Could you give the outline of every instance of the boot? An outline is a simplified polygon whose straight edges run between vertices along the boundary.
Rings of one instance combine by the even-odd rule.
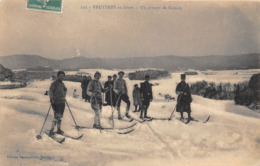
[[[52,137],[55,135],[54,130],[55,129],[51,129],[49,132],[49,136]]]
[[[57,132],[57,133],[63,135],[64,133],[65,132],[61,130],[61,119],[59,119],[57,125],[57,129],[58,127]]]
[[[147,116],[147,109],[145,109],[144,114],[144,118],[149,118],[151,117]]]
[[[188,119],[192,121],[193,120],[194,120],[193,116],[192,118],[189,112],[188,114]]]
[[[64,131],[59,128],[57,131],[57,134],[59,134],[63,135],[64,133]]]
[[[127,113],[126,112],[125,116],[130,119],[132,117]]]

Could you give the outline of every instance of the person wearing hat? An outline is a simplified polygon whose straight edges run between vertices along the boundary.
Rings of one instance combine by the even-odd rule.
[[[133,99],[135,108],[134,112],[140,112],[141,106],[142,105],[141,102],[140,89],[136,83],[134,86],[134,87],[132,95],[133,95]],[[137,108],[139,105],[139,109],[137,111]]]
[[[101,76],[101,73],[97,71],[94,75],[94,80],[92,80],[89,84],[87,88],[87,94],[92,97],[90,99],[91,106],[95,113],[93,128],[100,129],[102,128],[100,120],[100,114],[102,107],[102,92],[106,92],[108,90],[103,88],[99,80]]]
[[[110,76],[108,76],[108,81],[105,82],[104,87],[105,88],[110,88],[108,89],[112,88],[113,84],[112,77]],[[107,93],[106,91],[105,100],[107,105],[112,105],[111,102],[111,95],[109,90]]]
[[[122,119],[120,111],[120,105],[122,99],[126,104],[127,104],[125,116],[128,118],[131,118],[129,114],[127,113],[129,113],[130,105],[130,101],[128,95],[127,86],[125,80],[123,79],[124,73],[125,72],[122,71],[118,72],[118,74],[119,78],[114,82],[114,87],[113,89],[116,94],[116,105],[118,113],[118,119]]]
[[[112,90],[111,88],[112,94],[112,106],[115,107],[117,98],[116,99],[116,94],[114,90],[113,89],[114,83],[117,79],[117,75],[115,74],[113,75],[112,86]]]
[[[149,118],[151,117],[147,116],[147,112],[151,101],[153,100],[152,86],[153,85],[149,83],[150,77],[151,76],[147,75],[145,76],[145,80],[142,84],[141,82],[140,90],[142,105],[141,113],[140,114],[140,118]]]
[[[65,103],[66,97],[67,89],[63,82],[63,81],[65,74],[63,71],[59,71],[57,74],[57,78],[51,85],[49,90],[49,94],[50,100],[54,113],[54,117],[51,128],[49,134],[51,136],[55,135],[54,134],[54,129],[56,126],[57,123],[57,133],[60,134],[64,134],[64,133],[61,129],[61,123],[65,107]]]
[[[86,93],[87,87],[87,83],[88,85],[87,80],[87,76],[83,76],[83,79],[81,83],[82,93],[82,99],[85,99],[86,102],[87,95]]]
[[[181,74],[181,82],[177,85],[176,90],[176,94],[178,94],[177,103],[176,111],[179,112],[180,112],[181,117],[180,120],[184,120],[183,113],[183,112],[187,112],[189,120],[193,120],[193,118],[191,116],[191,111],[190,104],[192,101],[192,99],[190,91],[189,85],[185,82],[186,76],[185,74]]]

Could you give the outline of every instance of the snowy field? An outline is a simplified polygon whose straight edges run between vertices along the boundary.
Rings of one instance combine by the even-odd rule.
[[[210,99],[206,99],[199,96],[193,96],[193,102],[191,105],[193,117],[199,120],[204,120],[208,115],[212,115],[208,123],[192,122],[186,125],[175,119],[179,114],[175,113],[175,117],[170,121],[164,121],[156,120],[149,122],[141,123],[137,123],[133,132],[126,135],[120,135],[112,131],[102,131],[89,129],[78,131],[74,129],[74,123],[67,107],[66,107],[62,124],[62,129],[66,132],[73,135],[85,134],[81,140],[74,140],[67,138],[63,144],[59,144],[44,134],[41,140],[36,139],[36,135],[39,133],[50,104],[48,96],[43,95],[50,88],[51,80],[32,82],[28,87],[19,89],[5,90],[0,90],[0,101],[1,105],[0,112],[0,165],[53,165],[57,166],[62,165],[103,166],[120,166],[124,165],[129,166],[186,166],[190,165],[201,166],[260,166],[260,114],[253,111],[243,106],[234,105],[234,101],[219,101]],[[168,93],[176,97],[174,92],[177,84],[180,80],[180,73],[172,73],[172,78],[150,81],[153,83],[159,83],[159,86],[153,87],[154,95],[154,100],[151,104],[148,113],[149,116],[160,118],[168,118],[177,101],[166,102],[158,93],[164,94]],[[76,99],[72,97],[73,90],[77,88],[77,92],[81,97],[81,92],[80,83],[70,82],[65,81],[68,91],[67,100],[69,104],[77,123],[81,125],[92,127],[94,114],[89,104],[80,99]],[[205,75],[201,72],[197,75],[187,77],[187,82],[190,83],[203,80],[217,82],[215,83],[224,82],[237,83],[249,80],[253,73],[260,73],[260,70],[240,70],[236,71],[208,71],[211,75]],[[111,122],[109,118],[111,115],[111,107],[106,106],[102,110],[102,115],[101,122],[104,127],[111,127]],[[117,70],[99,70],[102,74],[101,82],[104,83],[107,79],[107,75],[117,74]],[[142,81],[131,81],[126,78],[131,102],[133,85]],[[115,120],[115,126],[120,128],[137,122],[127,122]],[[45,126],[45,130],[50,128],[53,115],[52,110]],[[131,104],[130,115],[137,118],[139,115],[132,112],[135,107]],[[96,69],[83,70],[93,76]],[[120,111],[124,114],[126,105],[122,102]]]

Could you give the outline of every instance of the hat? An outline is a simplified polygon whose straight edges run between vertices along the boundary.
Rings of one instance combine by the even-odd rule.
[[[181,74],[181,79],[186,78],[186,75],[185,74]]]
[[[110,76],[108,76],[108,78],[113,78]]]
[[[149,75],[145,75],[145,79],[147,78],[151,78],[150,77]]]
[[[137,87],[138,85],[139,84],[135,84],[134,87]]]
[[[96,75],[100,75],[101,77],[101,73],[97,71],[96,71],[94,75],[95,78]]]
[[[113,77],[117,77],[116,73],[115,75],[114,73]]]
[[[63,74],[65,77],[65,75],[64,71],[58,71],[57,76],[60,76],[58,75]]]
[[[123,71],[119,71],[118,74],[122,73],[123,74],[125,73]]]

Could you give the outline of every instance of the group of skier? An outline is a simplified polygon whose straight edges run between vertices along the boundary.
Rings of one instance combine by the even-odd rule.
[[[106,104],[117,109],[118,115],[118,119],[120,120],[123,118],[120,111],[121,99],[127,104],[126,108],[125,117],[130,118],[132,117],[129,114],[130,106],[130,102],[126,82],[123,78],[125,73],[122,71],[118,71],[118,79],[117,75],[113,75],[113,81],[111,76],[108,76],[108,80],[105,84],[103,88],[99,80],[101,77],[101,73],[97,71],[94,75],[94,79],[92,81],[91,77],[84,77],[81,85],[82,89],[82,98],[90,102],[91,106],[95,113],[94,120],[93,128],[102,129],[100,121],[100,115],[102,108],[103,104],[103,100],[102,93],[105,93],[106,99],[105,97]],[[54,117],[51,128],[49,134],[51,136],[55,134],[54,129],[57,123],[57,133],[61,134],[65,133],[61,129],[61,123],[66,103],[66,97],[67,89],[63,82],[65,74],[62,70],[57,73],[57,78],[51,85],[49,91],[49,95],[51,104],[54,111]],[[146,74],[144,82],[140,83],[140,89],[137,84],[134,85],[133,94],[133,99],[135,108],[134,112],[140,112],[140,119],[147,119],[151,118],[146,114],[150,104],[153,99],[153,95],[152,88],[153,84],[149,83],[150,76]],[[181,120],[184,120],[183,116],[183,112],[188,112],[188,117],[191,121],[193,119],[190,114],[191,113],[190,104],[192,101],[189,85],[185,81],[186,76],[182,73],[181,78],[182,81],[178,84],[176,88],[176,92],[178,95],[176,110],[178,112],[180,112]],[[140,107],[137,109],[138,105]]]

